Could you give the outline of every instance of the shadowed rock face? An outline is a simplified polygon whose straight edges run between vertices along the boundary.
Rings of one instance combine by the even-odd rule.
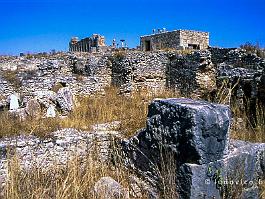
[[[227,152],[228,135],[228,131],[230,124],[230,111],[228,107],[223,105],[212,104],[202,101],[196,101],[189,99],[168,99],[164,100],[154,100],[152,104],[149,106],[149,110],[147,122],[146,135],[150,136],[152,140],[152,144],[160,145],[162,142],[166,150],[179,152],[178,153],[181,162],[199,163],[205,163],[219,159]]]
[[[194,97],[200,98],[216,89],[216,70],[211,60],[211,52],[207,51],[199,51],[186,55],[173,55],[170,57],[170,61],[167,66],[167,79],[168,87],[178,90],[185,96],[190,95]]]
[[[139,146],[140,150],[146,151],[146,155],[154,162],[159,162],[159,153],[163,150],[173,152],[178,160],[178,164],[186,162],[199,164],[217,160],[223,157],[223,155],[227,153],[228,135],[228,131],[230,124],[230,111],[228,107],[223,105],[212,104],[202,101],[194,101],[190,99],[167,99],[165,100],[155,100],[150,104],[149,109],[146,129],[138,134],[137,139],[139,142]]]
[[[238,198],[255,198],[258,194],[257,182],[259,178],[264,179],[264,158],[265,144],[253,144],[240,141],[232,141],[229,144],[229,129],[231,117],[230,111],[228,107],[224,105],[210,103],[203,101],[197,101],[182,98],[184,99],[157,99],[150,103],[146,127],[135,136],[123,142],[123,147],[129,164],[150,176],[155,181],[159,184],[159,172],[157,172],[157,168],[161,169],[163,161],[169,157],[169,153],[173,154],[176,169],[176,173],[171,175],[176,175],[177,188],[180,198],[220,198],[227,195],[228,189],[226,185],[222,185],[224,179],[251,181],[256,182],[252,187],[248,184],[243,186],[242,190],[238,190]]]

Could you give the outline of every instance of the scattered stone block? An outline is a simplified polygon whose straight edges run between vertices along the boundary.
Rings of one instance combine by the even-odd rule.
[[[15,94],[11,94],[9,98],[10,102],[10,105],[9,110],[17,110],[19,107],[19,99],[17,95]]]
[[[63,87],[58,90],[56,100],[59,106],[63,112],[68,112],[72,111],[72,110],[74,106],[73,94],[72,93],[69,87]]]
[[[28,116],[32,117],[36,117],[40,116],[41,112],[41,107],[39,102],[36,99],[32,99],[27,102],[26,107],[25,109]]]
[[[210,199],[215,198],[217,199],[235,197],[230,194],[236,194],[236,198],[258,198],[259,194],[259,185],[265,178],[265,144],[250,143],[242,141],[231,140],[229,143],[229,129],[231,117],[229,108],[225,105],[215,104],[203,101],[196,101],[189,99],[156,99],[150,104],[149,109],[146,129],[140,130],[137,135],[122,143],[124,151],[127,156],[125,163],[133,168],[150,177],[159,185],[162,176],[157,170],[162,168],[162,163],[166,164],[170,153],[172,154],[173,162],[176,172],[170,175],[176,175],[176,182],[179,198],[184,199],[188,198],[193,199],[201,198]]]
[[[50,118],[49,117],[53,118],[56,117],[56,110],[54,106],[52,105],[51,104],[47,110],[46,115],[46,117]]]
[[[116,181],[113,178],[109,177],[102,177],[95,183],[94,190],[96,197],[108,199],[114,199],[125,198],[129,198],[129,193]]]

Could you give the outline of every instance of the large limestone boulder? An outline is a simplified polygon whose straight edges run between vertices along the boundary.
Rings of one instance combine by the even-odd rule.
[[[12,111],[19,109],[19,98],[17,94],[11,94],[9,97],[10,107],[9,105],[9,110],[13,110]]]
[[[147,157],[154,162],[159,162],[161,150],[173,152],[179,163],[195,163],[199,164],[206,163],[220,159],[228,152],[228,141],[230,122],[230,110],[226,105],[213,104],[203,101],[196,101],[189,99],[166,99],[164,100],[156,99],[149,105],[149,109],[146,129],[142,130],[138,135],[130,140],[131,143],[136,143],[142,152],[144,152]],[[135,153],[134,158],[142,157],[142,153]],[[135,163],[141,167],[146,165],[141,161]]]
[[[265,149],[265,144],[253,144],[240,141],[229,141],[229,130],[231,118],[230,110],[228,106],[201,101],[196,101],[189,99],[156,99],[149,105],[149,109],[146,128],[139,131],[138,134],[128,140],[124,140],[122,144],[126,157],[126,164],[146,175],[154,181],[158,187],[164,177],[162,172],[168,169],[167,166],[168,161],[174,168],[169,175],[175,175],[175,187],[179,197],[185,199],[189,198],[193,199],[202,198],[233,198],[237,193],[236,198],[258,198],[259,193],[258,186],[259,179],[265,179],[264,171]],[[227,183],[238,183],[237,187]]]
[[[32,117],[33,118],[40,117],[41,115],[41,106],[37,99],[30,99],[27,103],[25,109],[26,112],[28,116]]]

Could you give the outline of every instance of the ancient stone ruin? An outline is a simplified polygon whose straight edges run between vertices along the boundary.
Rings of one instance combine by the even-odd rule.
[[[187,30],[178,30],[170,31],[160,30],[157,32],[155,32],[151,35],[149,35],[141,36],[140,41],[140,47],[142,51],[152,51],[170,49],[207,49],[209,46],[209,33],[207,32],[203,32]]]
[[[82,39],[79,41],[78,37],[73,37],[69,43],[69,51],[72,52],[95,52],[106,51],[108,48],[105,43],[105,37],[98,34],[94,34],[90,37],[89,37]]]
[[[0,138],[0,184],[4,186],[8,173],[8,155],[12,156],[16,153],[21,161],[22,168],[28,169],[35,165],[44,167],[56,164],[65,165],[68,160],[75,156],[82,158],[99,146],[99,156],[102,161],[108,160],[113,163],[115,158],[111,150],[113,139],[121,151],[122,164],[136,173],[138,178],[133,175],[131,184],[137,182],[144,184],[145,190],[149,198],[159,198],[160,186],[165,176],[161,171],[170,170],[175,184],[174,189],[180,199],[214,198],[219,199],[226,197],[231,187],[229,183],[233,182],[241,183],[240,198],[259,198],[259,182],[265,180],[265,143],[253,143],[231,139],[230,132],[231,124],[236,122],[230,109],[232,103],[237,103],[242,110],[247,109],[248,119],[253,129],[257,123],[257,103],[265,105],[265,60],[254,53],[250,53],[243,49],[209,48],[209,33],[205,32],[179,30],[170,32],[163,30],[150,35],[141,37],[141,49],[116,48],[115,40],[112,46],[106,46],[103,36],[96,34],[84,39],[72,38],[69,44],[69,52],[58,53],[44,56],[0,57],[0,111],[5,112],[24,121],[29,117],[33,118],[40,117],[51,121],[57,117],[61,120],[68,117],[76,107],[77,98],[81,96],[105,95],[108,87],[115,86],[118,94],[129,98],[139,91],[150,95],[165,90],[186,98],[154,99],[149,105],[145,129],[139,129],[132,137],[124,138],[119,130],[120,121],[92,125],[89,130],[66,128],[52,132],[50,137],[40,138],[34,135],[6,137]],[[107,176],[98,180],[93,190],[99,195],[105,188],[109,196],[141,198],[141,195],[134,195],[124,188],[115,180]],[[210,103],[222,90],[224,97],[222,104]],[[132,190],[134,194],[138,191]],[[9,149],[12,153],[8,154]]]

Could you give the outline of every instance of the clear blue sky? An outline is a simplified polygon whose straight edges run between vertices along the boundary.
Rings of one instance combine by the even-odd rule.
[[[81,38],[89,36],[93,33],[98,33],[104,35],[108,44],[110,44],[113,38],[119,39],[125,39],[130,47],[135,47],[139,42],[139,36],[151,33],[153,28],[167,28],[168,30],[183,29],[201,30],[210,32],[210,43],[212,46],[229,47],[235,47],[248,41],[254,43],[259,42],[263,48],[265,45],[265,0],[159,0],[100,0],[76,0],[72,1],[68,0],[0,0],[0,18],[1,22],[0,35],[0,54],[17,54],[20,52],[27,52],[50,51],[51,49],[62,50],[67,50],[69,39],[73,36],[77,36]]]

